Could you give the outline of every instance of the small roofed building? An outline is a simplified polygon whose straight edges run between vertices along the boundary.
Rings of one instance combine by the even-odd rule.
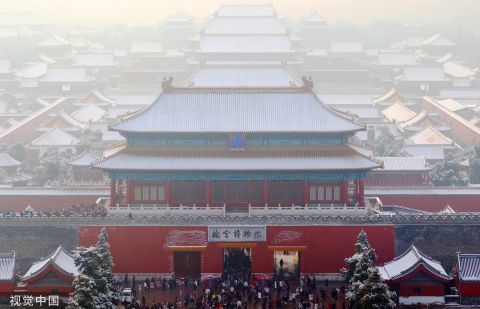
[[[455,283],[460,295],[460,300],[463,305],[480,305],[480,254],[467,254],[457,253],[457,264],[454,270]]]
[[[449,154],[455,154],[460,151],[462,151],[462,147],[457,144],[451,139],[442,133],[432,126],[429,125],[422,130],[414,135],[409,137],[406,141],[405,146],[407,148],[411,145],[428,147],[439,148],[443,149],[443,152],[446,157]],[[415,153],[408,152],[414,155]],[[429,160],[432,158],[428,158]]]
[[[21,166],[21,162],[18,161],[11,157],[8,153],[4,152],[0,153],[0,173],[4,173],[9,176],[14,175],[17,171],[20,166]]]
[[[54,127],[30,143],[27,147],[27,160],[31,163],[35,163],[38,159],[42,157],[45,152],[50,148],[55,147],[61,152],[66,150],[70,150],[74,153],[76,145],[80,142],[80,140],[63,130],[64,129]]]
[[[449,53],[455,53],[457,45],[453,42],[444,36],[440,33],[436,33],[429,37],[424,39],[421,43],[421,49],[427,54],[434,57],[442,56]]]
[[[422,108],[431,113],[436,113],[440,119],[451,127],[452,135],[459,144],[468,148],[477,145],[480,141],[480,128],[465,118],[466,116],[464,109],[459,105],[460,103],[454,104],[453,100],[439,100],[428,97],[423,97],[421,104]]]
[[[425,157],[421,156],[415,157],[377,157],[375,158],[384,162],[384,169],[374,169],[367,175],[366,182],[366,187],[381,186],[429,186],[429,172],[431,168],[427,166]]]
[[[186,13],[182,11],[177,11],[175,15],[168,17],[164,22],[162,27],[161,41],[165,49],[183,49],[187,48],[189,43],[188,39],[194,36],[195,30],[194,18]]]
[[[87,150],[82,153],[73,159],[69,164],[72,168],[72,172],[69,184],[71,185],[78,186],[87,185],[87,186],[103,184],[105,180],[103,172],[101,170],[93,168],[92,164],[100,158],[91,152],[92,151]]]
[[[397,258],[378,267],[381,277],[384,279],[391,289],[395,290],[399,298],[399,305],[411,305],[422,304],[426,305],[439,304],[445,304],[445,295],[451,281],[451,277],[446,272],[440,262],[424,254],[413,245]]]
[[[62,36],[57,34],[54,34],[47,37],[41,41],[36,45],[37,51],[40,54],[44,54],[48,56],[56,59],[58,58],[62,58],[68,55],[72,50],[72,42],[68,39],[67,39]]]
[[[297,87],[183,88],[164,85],[164,90],[154,103],[144,110],[110,126],[111,130],[117,131],[128,139],[126,148],[93,164],[109,173],[111,181],[111,207],[135,207],[139,205],[169,205],[226,206],[226,212],[246,212],[249,206],[265,206],[318,204],[364,206],[363,194],[365,174],[372,169],[381,166],[382,162],[356,152],[348,143],[348,138],[365,129],[363,125],[329,108],[321,102],[308,86]]]
[[[317,11],[312,10],[305,15],[300,18],[298,26],[298,33],[304,40],[304,46],[309,49],[315,49],[324,48],[328,47],[328,41],[330,29],[325,18],[320,15]]]
[[[49,67],[45,75],[38,80],[38,90],[45,94],[65,95],[66,94],[73,95],[86,94],[95,86],[95,77],[89,75],[88,70],[82,67]]]
[[[3,297],[12,295],[14,291],[16,283],[16,267],[15,252],[9,253],[0,253],[0,301]]]
[[[395,87],[405,93],[412,96],[433,95],[437,95],[440,89],[449,88],[452,84],[452,78],[445,74],[443,66],[409,66],[403,68],[403,72],[394,79]]]
[[[79,270],[75,264],[73,256],[65,249],[60,245],[54,252],[32,265],[22,277],[20,285],[27,295],[43,295],[48,294],[66,296],[73,292],[73,288],[72,283],[76,276],[79,275]]]

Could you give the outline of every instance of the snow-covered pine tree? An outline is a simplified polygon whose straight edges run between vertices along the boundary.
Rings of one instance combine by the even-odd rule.
[[[357,240],[355,244],[355,254],[350,257],[345,259],[346,267],[341,270],[345,278],[346,283],[349,284],[353,276],[358,262],[361,258],[362,254],[367,251],[370,247],[367,236],[366,232],[362,230],[357,236]]]
[[[376,266],[368,268],[367,275],[367,279],[364,281],[360,290],[360,295],[357,295],[357,308],[362,309],[378,308],[379,309],[390,309],[396,308],[396,304],[393,300],[394,296],[394,292],[391,292],[388,288],[388,286],[382,279]]]
[[[87,276],[80,274],[74,279],[73,283],[74,291],[67,307],[69,309],[95,309],[94,294],[94,288],[95,288],[93,280]]]
[[[102,269],[101,264],[97,250],[98,249],[94,246],[86,248],[82,246],[78,248],[74,255],[75,263],[79,269],[82,275],[89,279],[93,285],[92,297],[94,305],[94,308],[107,309],[115,307],[111,301],[110,292],[108,285],[108,281],[105,277],[104,271]],[[72,303],[73,299],[69,302]]]
[[[115,289],[115,282],[113,274],[113,267],[114,265],[112,257],[108,240],[108,236],[106,228],[104,227],[99,234],[98,239],[96,246],[96,252],[103,278],[105,278],[107,282],[106,291],[107,295],[111,298],[116,296]]]
[[[369,274],[369,269],[375,266],[373,257],[375,256],[374,250],[368,247],[364,249],[367,250],[359,254],[358,255],[359,259],[357,260],[356,265],[351,278],[348,284],[347,290],[346,297],[350,302],[355,303],[360,300],[363,295],[364,289],[364,284],[368,278]]]

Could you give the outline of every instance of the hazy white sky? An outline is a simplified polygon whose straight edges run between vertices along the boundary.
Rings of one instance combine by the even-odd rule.
[[[431,23],[436,21],[449,22],[460,22],[465,19],[475,18],[480,10],[480,0],[297,0],[247,1],[238,0],[234,1],[214,0],[15,0],[0,0],[0,10],[16,9],[23,10],[31,10],[44,21],[48,23],[75,25],[107,25],[121,23],[132,25],[146,25],[156,23],[180,9],[201,20],[216,10],[221,3],[272,3],[281,14],[294,18],[301,16],[311,9],[317,10],[321,15],[332,21],[344,20],[356,23],[363,23],[373,21],[395,20],[408,22]]]

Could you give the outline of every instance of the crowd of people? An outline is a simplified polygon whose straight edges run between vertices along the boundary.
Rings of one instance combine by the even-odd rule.
[[[278,280],[262,276],[248,275],[225,276],[217,278],[212,277],[201,280],[188,278],[172,278],[168,279],[154,277],[139,281],[134,278],[129,279],[127,275],[123,278],[119,278],[117,282],[117,288],[121,291],[126,288],[131,289],[133,296],[132,301],[124,304],[126,308],[150,308],[154,309],[187,308],[307,308],[311,309],[324,308],[346,308],[344,287],[329,286],[328,280],[320,282],[314,278],[310,277],[298,279]]]
[[[33,208],[29,206],[23,211],[19,212],[9,211],[2,212],[1,215],[3,217],[21,217],[25,218],[30,217],[91,217],[105,217],[107,214],[107,210],[102,206],[93,203],[89,204],[85,204],[71,205],[61,209],[49,211],[38,211]]]

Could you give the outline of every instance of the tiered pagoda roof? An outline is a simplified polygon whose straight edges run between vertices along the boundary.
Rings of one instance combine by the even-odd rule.
[[[305,87],[279,87],[277,88],[173,88],[169,91],[163,92],[150,107],[141,112],[110,126],[110,129],[124,133],[228,133],[232,132],[243,133],[263,132],[276,133],[352,133],[365,129],[364,125],[355,121],[332,110],[325,105],[310,91],[305,91]]]
[[[141,112],[110,126],[110,129],[120,132],[123,136],[140,136],[151,138],[155,135],[174,134],[269,134],[309,134],[348,137],[361,130],[365,129],[363,125],[331,109],[320,101],[310,90],[305,87],[252,88],[167,88],[150,107]],[[97,167],[108,170],[139,170],[162,171],[182,170],[197,171],[282,171],[286,170],[309,171],[365,170],[383,166],[381,162],[358,152],[347,144],[315,147],[302,147],[289,150],[272,147],[252,147],[245,151],[231,151],[228,147],[212,150],[203,149],[186,151],[174,150],[167,147],[152,147],[139,151],[133,147],[128,146],[120,152],[93,164]]]

